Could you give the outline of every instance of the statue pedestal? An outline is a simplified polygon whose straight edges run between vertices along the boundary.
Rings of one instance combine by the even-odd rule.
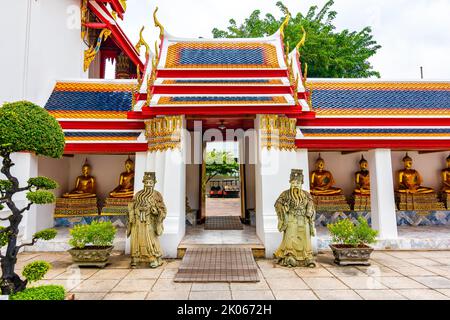
[[[79,216],[98,216],[99,212],[98,209],[98,205],[97,198],[74,199],[66,198],[56,198],[56,205],[54,215],[55,218],[61,218]]]
[[[450,194],[443,192],[441,198],[444,203],[444,204],[448,211],[449,209],[450,211]]]
[[[353,194],[352,198],[353,206],[353,210],[356,211],[366,212],[371,210],[371,199],[370,195],[367,195]]]
[[[104,207],[102,208],[101,215],[123,215],[128,216],[128,204],[132,201],[132,197],[128,198],[106,198]]]
[[[444,204],[439,201],[437,193],[421,194],[414,194],[408,193],[410,194],[396,192],[396,199],[398,210],[405,211],[434,211],[445,210]]]
[[[346,200],[345,195],[321,196],[319,196],[313,195],[314,204],[315,206],[316,212],[329,212],[346,211],[350,211],[350,207]]]

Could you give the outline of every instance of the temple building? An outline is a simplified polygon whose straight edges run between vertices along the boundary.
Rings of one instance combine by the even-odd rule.
[[[34,207],[23,223],[23,236],[27,239],[37,230],[55,225],[63,236],[69,227],[97,219],[111,220],[119,227],[125,227],[127,199],[141,189],[144,172],[156,172],[156,188],[164,198],[167,208],[161,245],[167,257],[176,257],[182,249],[195,242],[185,240],[194,224],[202,225],[206,218],[203,182],[205,171],[204,150],[209,141],[225,141],[238,143],[241,184],[241,221],[248,225],[242,238],[257,239],[250,244],[270,258],[281,240],[274,204],[279,194],[288,187],[291,169],[302,169],[305,174],[304,188],[313,194],[317,212],[315,249],[326,249],[330,240],[324,225],[343,217],[355,219],[362,214],[379,232],[378,249],[450,248],[450,208],[446,198],[450,187],[450,175],[446,171],[450,149],[450,81],[390,81],[375,79],[309,79],[306,67],[299,62],[304,39],[292,50],[283,46],[284,22],[276,33],[265,38],[225,39],[184,39],[172,35],[162,26],[170,26],[170,21],[159,21],[155,10],[154,22],[160,33],[153,50],[141,34],[139,44],[133,45],[119,26],[126,11],[126,1],[112,0],[49,0],[32,2],[28,5],[14,4],[23,21],[10,22],[21,26],[16,31],[26,43],[19,63],[12,63],[6,73],[14,76],[0,95],[2,101],[27,99],[41,105],[59,121],[67,140],[63,159],[50,159],[26,153],[14,155],[22,182],[35,175],[49,176],[59,182],[56,205]],[[81,29],[65,28],[67,6],[79,8]],[[67,243],[52,242],[29,250],[66,250]],[[104,79],[106,63],[109,59],[115,61],[116,80]],[[129,242],[123,237],[121,250],[129,251]],[[38,22],[51,18],[53,25]],[[427,233],[425,226],[436,228]]]

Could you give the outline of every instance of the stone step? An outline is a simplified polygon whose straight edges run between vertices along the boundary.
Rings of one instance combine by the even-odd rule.
[[[265,258],[265,249],[264,245],[260,244],[226,244],[222,245],[214,244],[180,244],[177,249],[177,258],[181,259],[182,258],[183,258],[188,248],[215,248],[219,246],[219,247],[228,248],[251,248],[254,258]]]

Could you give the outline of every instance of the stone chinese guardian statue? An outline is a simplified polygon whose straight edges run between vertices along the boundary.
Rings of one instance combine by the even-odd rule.
[[[315,211],[313,200],[311,195],[302,189],[303,179],[303,170],[294,169],[291,171],[290,182],[291,186],[289,190],[282,192],[275,204],[275,208],[278,218],[278,230],[283,233],[282,243],[273,255],[277,263],[284,266],[293,267],[303,266],[308,267],[315,267],[316,265],[314,261],[311,237],[315,235],[314,227]]]
[[[144,185],[144,189],[138,192],[134,197],[132,201],[128,206],[129,212],[127,230],[127,236],[131,238],[131,266],[134,267],[141,262],[149,263],[151,268],[156,268],[162,264],[161,258],[163,254],[160,245],[158,237],[162,235],[163,231],[163,220],[165,219],[167,211],[162,197],[160,193],[154,189],[156,181],[154,172],[145,172],[143,181]]]

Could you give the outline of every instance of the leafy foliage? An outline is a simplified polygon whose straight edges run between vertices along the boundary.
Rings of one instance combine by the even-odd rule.
[[[69,241],[69,244],[75,248],[83,248],[87,245],[98,246],[104,247],[112,245],[116,234],[116,229],[110,221],[104,222],[93,221],[90,225],[78,225],[71,229],[70,233],[72,237]]]
[[[0,180],[0,191],[3,192],[9,191],[12,187],[12,183],[8,180]]]
[[[58,122],[44,109],[39,106],[27,101],[17,101],[19,102],[5,103],[0,109],[0,145],[3,147],[7,145],[8,152],[29,151],[37,154],[56,158],[60,158],[63,154],[65,143],[63,132]]]
[[[9,232],[5,232],[1,231],[6,229],[7,228],[0,226],[0,248],[6,245],[7,245],[8,241],[8,236]]]
[[[50,270],[51,266],[48,262],[44,261],[35,261],[30,263],[25,266],[22,272],[22,275],[27,279],[29,283],[38,281],[43,279],[46,273]]]
[[[55,238],[57,234],[57,231],[58,230],[50,228],[52,229],[46,229],[35,233],[33,237],[35,239],[48,240],[46,241],[51,240]]]
[[[21,292],[16,293],[12,295],[8,298],[11,300],[64,300],[66,292],[63,286],[53,285],[46,285],[44,286],[40,286],[28,288]]]
[[[356,246],[363,244],[370,244],[376,242],[376,236],[378,235],[378,231],[371,228],[368,223],[364,218],[360,216],[356,225],[349,219],[342,219],[332,224],[328,224],[327,227],[331,234],[333,243],[338,244],[343,244],[347,245]]]
[[[28,192],[26,196],[27,199],[32,202],[36,204],[47,204],[54,203],[56,200],[55,196],[52,192],[48,191],[41,190],[37,190],[37,191]]]
[[[58,188],[58,183],[53,180],[49,178],[45,177],[36,177],[34,178],[30,178],[28,181],[28,185],[39,189],[50,190]]]
[[[239,164],[230,152],[212,150],[212,151],[208,152],[205,159],[207,182],[214,177],[219,175],[223,176],[227,176],[235,174],[239,172]]]
[[[302,36],[302,26],[307,34],[307,40],[301,51],[301,62],[309,65],[308,75],[312,77],[347,78],[355,78],[380,77],[380,73],[375,71],[368,60],[381,48],[373,38],[371,27],[366,27],[359,31],[350,31],[346,29],[338,32],[333,24],[337,14],[332,8],[334,1],[330,0],[320,10],[315,6],[311,6],[305,16],[301,13],[291,14],[291,18],[285,29],[285,43],[292,49],[299,42]],[[281,25],[288,10],[280,0],[276,5],[284,15],[277,20],[272,14],[266,14],[262,19],[260,10],[255,10],[239,27],[234,19],[230,20],[227,30],[220,30],[215,27],[212,31],[214,38],[243,38],[264,37],[275,33]]]

